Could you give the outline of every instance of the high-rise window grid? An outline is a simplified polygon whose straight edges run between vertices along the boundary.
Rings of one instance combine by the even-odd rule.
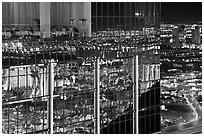
[[[34,119],[33,131],[27,131],[27,127],[25,133],[49,133],[50,130],[54,133],[96,133],[96,123],[99,119],[95,117],[94,100],[100,101],[100,112],[104,114],[100,116],[100,122],[101,133],[133,133],[133,123],[136,118],[133,116],[134,102],[132,94],[134,90],[133,87],[136,83],[133,82],[133,65],[132,61],[136,54],[139,56],[139,101],[139,114],[139,122],[137,127],[139,133],[152,133],[160,131],[158,127],[160,118],[159,113],[159,79],[159,32],[158,28],[160,17],[160,3],[133,3],[127,2],[113,3],[115,2],[107,3],[104,2],[100,3],[92,3],[92,21],[93,39],[68,41],[58,42],[60,41],[40,42],[23,42],[23,50],[19,48],[18,43],[9,42],[9,44],[4,44],[8,49],[4,48],[3,57],[4,68],[14,65],[28,65],[27,69],[31,69],[30,65],[35,64],[32,68],[40,70],[36,73],[33,83],[35,86],[34,94],[39,91],[40,85],[50,82],[46,77],[51,74],[54,79],[53,88],[54,86],[53,102],[48,95],[45,99],[43,94],[39,94],[39,99],[34,95],[34,101],[26,102],[27,107],[33,107]],[[93,95],[96,91],[93,82],[93,76],[94,70],[93,65],[98,57],[100,64],[104,61],[106,65],[100,67],[100,77],[106,73],[105,78],[108,78],[108,86],[103,86],[100,78],[100,100]],[[4,133],[20,133],[21,122],[20,121],[21,112],[17,111],[16,126],[15,130],[9,130]],[[55,64],[53,73],[47,73],[49,68],[44,68],[52,64],[51,59],[55,59]],[[84,78],[90,85],[82,89],[84,86],[77,82]],[[50,116],[53,116],[53,128],[49,128],[49,123]],[[17,72],[16,79],[18,85],[21,84],[19,72]],[[36,121],[39,113],[44,115],[37,125]],[[49,115],[49,105],[53,103],[53,113]],[[74,114],[79,114],[79,116],[74,116],[74,121],[68,117]],[[80,71],[81,70],[84,71],[80,76],[73,71]],[[11,116],[7,116],[7,123],[10,123]],[[44,63],[46,65],[39,68],[38,64]],[[10,79],[10,73],[4,77]],[[144,119],[146,123],[141,123],[140,120]],[[19,95],[19,85],[16,90]],[[25,122],[25,126],[32,124]],[[8,102],[3,105],[9,106]],[[46,102],[37,103],[42,100]],[[150,124],[155,127],[151,129]],[[118,86],[118,90],[113,88]],[[152,106],[149,101],[153,101]],[[105,108],[110,109],[105,112]],[[29,80],[28,76],[24,79]],[[7,114],[8,110],[3,112]],[[20,107],[22,105],[17,102]],[[110,129],[112,125],[114,129]],[[117,128],[121,128],[119,132]],[[23,59],[22,55],[26,56]],[[9,102],[12,101],[9,97]],[[80,62],[82,61],[84,66]],[[27,72],[25,75],[29,75]]]

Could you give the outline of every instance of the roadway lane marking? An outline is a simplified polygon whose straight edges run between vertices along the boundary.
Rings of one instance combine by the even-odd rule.
[[[184,93],[184,97],[191,108],[195,114],[196,116],[194,119],[188,122],[182,123],[179,124],[182,125],[190,123],[198,119],[198,113],[197,112],[192,105],[194,104],[191,104],[189,100],[188,99]]]

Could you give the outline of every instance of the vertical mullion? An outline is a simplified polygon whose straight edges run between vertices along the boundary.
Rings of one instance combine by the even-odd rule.
[[[64,91],[63,89],[63,101],[66,100],[67,96],[67,95]],[[65,121],[64,119],[63,122],[63,133],[65,133]],[[63,117],[65,120],[65,109],[62,109],[63,114],[62,112],[63,115]],[[67,80],[65,79],[67,78],[63,77],[63,87],[65,83],[64,80]],[[56,87],[58,87],[57,85]]]
[[[109,3],[107,1],[107,17],[106,15],[107,19],[107,24],[108,32],[109,34],[109,17],[110,19],[109,10]],[[108,34],[108,36],[109,36],[109,35]]]
[[[27,94],[25,95],[27,99],[27,95],[29,89],[28,88],[28,67],[26,67],[26,90],[25,88],[26,92],[23,93]],[[26,112],[25,110],[26,115],[30,114],[28,112],[28,102],[26,102],[26,109],[25,107]],[[26,134],[28,132],[27,127],[28,120],[27,122],[28,116],[26,116],[25,127],[26,125]]]
[[[99,79],[100,81],[99,70],[99,61],[98,57],[95,61],[94,68],[94,86],[95,90],[94,95],[94,119],[95,119],[94,122],[94,133],[96,134],[100,134],[100,104],[99,106],[100,102],[99,104],[100,98],[100,86]]]
[[[8,68],[8,85],[7,85],[8,87],[7,90],[9,90],[9,93],[7,94],[7,99],[8,99],[8,101],[10,101],[10,98],[9,97],[10,97],[10,94],[9,93],[10,93],[10,83],[12,82],[10,81],[10,76],[12,76],[10,75],[10,67]],[[8,126],[10,125],[10,119],[9,118],[11,117],[9,116],[10,114],[9,113],[10,113],[10,105],[8,105]],[[9,127],[8,127],[8,135],[10,130]],[[9,56],[9,65],[10,65],[10,56]],[[10,55],[10,54],[9,54]]]
[[[100,15],[101,27],[100,29],[101,33],[101,37],[103,37],[102,32],[103,34],[103,6],[102,8],[103,4],[102,6],[103,2],[100,2],[101,10],[101,17]]]
[[[113,10],[112,8],[113,16],[113,33],[114,37],[116,37],[115,32],[116,28],[115,27],[115,15],[114,11],[115,3],[113,1]]]
[[[47,85],[45,79],[46,81],[46,69],[44,65],[43,70],[43,76],[41,77],[43,77],[42,81],[43,79],[42,84],[42,88],[41,92],[43,89],[43,94],[42,94],[45,99],[45,95],[47,97],[45,93],[45,85]],[[45,129],[44,125],[45,121],[44,123],[45,119],[45,115],[46,116],[45,112],[46,108],[45,109],[46,105],[47,104],[45,104],[43,99],[42,98],[43,102],[43,131]],[[43,58],[44,56],[44,51],[43,53]],[[43,61],[44,63],[44,58]]]
[[[139,71],[138,66],[138,55],[136,55],[135,57],[134,55],[133,62],[133,84],[134,82],[133,89],[133,134],[138,134],[138,108],[137,110],[138,106],[138,90],[139,92],[138,87],[138,77],[139,73],[138,69]]]
[[[18,87],[17,92],[18,90],[17,95],[17,100],[20,96],[19,90],[20,92],[19,87],[20,87],[19,84],[20,84],[19,79],[19,68],[16,69],[18,70],[17,74],[18,72],[17,77],[17,89]],[[18,116],[19,112],[18,114],[19,110],[18,112],[19,108],[18,110],[19,104],[18,102],[16,109],[17,115],[17,135],[19,132],[19,128],[18,123],[19,125],[19,118]],[[18,56],[18,58],[19,58],[19,57]]]
[[[127,120],[126,116],[127,114],[125,114],[125,121],[124,121],[124,124],[125,124],[125,134],[127,133],[126,131],[127,131],[127,122],[129,122],[129,119]],[[129,73],[126,71],[126,69],[125,69],[125,79],[124,79],[124,82],[125,82],[124,86],[127,85],[126,81],[127,81],[127,74]],[[125,58],[123,62],[125,63],[125,65],[127,65],[126,60]],[[126,88],[127,88],[127,86],[125,87],[125,90],[127,90]],[[122,65],[122,68],[124,64]],[[121,67],[120,69],[122,69]],[[128,67],[126,66],[126,67]],[[126,121],[128,121],[126,122]],[[127,61],[128,61],[128,60]],[[128,69],[127,69],[128,70]],[[127,73],[126,73],[127,72]],[[129,112],[129,111],[128,112]]]
[[[48,113],[48,128],[49,132],[47,133],[53,134],[53,98],[54,82],[54,67],[52,61],[51,61],[49,65],[48,64],[49,69],[48,73],[49,72],[48,76],[49,74],[49,79],[48,94],[48,100],[47,105],[48,105],[47,109],[48,107],[47,111],[48,109],[47,115]]]
[[[96,20],[95,23],[95,29],[96,35],[98,32],[98,25],[96,24],[98,24],[97,20],[98,22],[98,15],[97,17],[98,14],[97,9],[98,11],[97,4],[98,6],[98,2],[94,2],[96,3],[96,12],[95,16],[94,16]],[[96,36],[97,38],[97,34]]]
[[[119,37],[121,37],[121,25],[120,27],[121,22],[120,24],[121,19],[120,6],[120,2],[118,2],[119,13],[118,17],[119,21],[119,29],[118,27],[119,31]]]

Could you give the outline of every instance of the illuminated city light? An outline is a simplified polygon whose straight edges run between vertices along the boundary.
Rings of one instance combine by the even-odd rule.
[[[141,14],[137,12],[136,11],[135,16],[139,16]]]

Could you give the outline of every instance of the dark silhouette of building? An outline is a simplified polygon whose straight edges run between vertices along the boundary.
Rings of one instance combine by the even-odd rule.
[[[139,131],[137,131],[141,134],[148,134],[158,132],[160,131],[160,81],[159,83],[158,81],[154,83],[147,92],[142,94],[139,98],[139,109],[146,109],[144,110],[140,110],[139,113]],[[133,114],[129,112],[128,114],[124,114],[118,117],[110,122],[107,127],[103,127],[100,132],[102,134],[132,134],[133,132]],[[132,107],[132,105],[130,105],[129,108],[126,109],[126,111],[130,111],[133,110]]]
[[[139,129],[139,133],[142,134],[146,134],[155,133],[160,131],[160,82],[155,82],[151,87],[146,93],[141,94],[141,95],[139,98],[139,123],[138,121]]]

